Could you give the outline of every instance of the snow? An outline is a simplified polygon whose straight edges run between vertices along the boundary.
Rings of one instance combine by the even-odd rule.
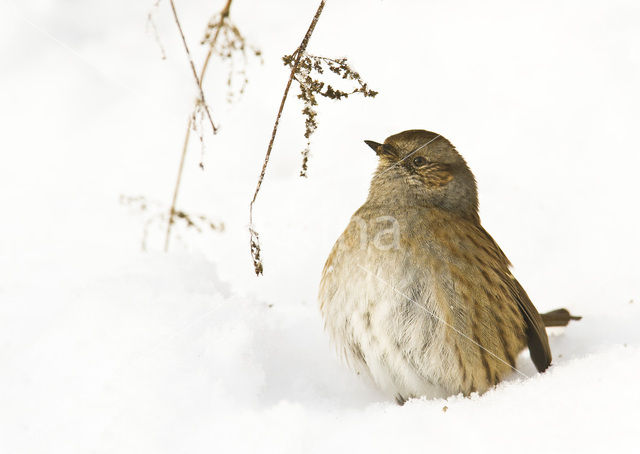
[[[308,179],[297,178],[304,141],[300,106],[293,95],[288,102],[255,215],[263,246],[265,276],[255,278],[248,254],[247,211],[287,74],[279,58],[295,49],[316,7],[315,2],[233,2],[232,16],[249,41],[264,50],[265,65],[250,62],[248,90],[240,101],[228,107],[221,87],[227,75],[214,60],[206,87],[221,133],[213,138],[206,128],[205,172],[199,170],[200,148],[192,140],[179,207],[225,222],[226,231],[197,234],[177,227],[170,254],[162,253],[163,225],[152,224],[145,253],[139,248],[145,216],[119,203],[119,195],[141,195],[165,205],[170,199],[186,123],[196,91],[166,1],[161,2],[155,20],[169,59],[164,60],[144,22],[153,2],[33,0],[0,3],[0,125],[0,203],[3,208],[0,243],[0,452],[375,452],[428,450],[498,452],[627,450],[635,446],[640,399],[640,255],[637,170],[640,165],[640,137],[636,134],[640,105],[640,9],[635,2],[491,2],[329,1],[308,49],[317,55],[346,56],[379,96],[375,100],[355,98],[337,103],[321,102]],[[515,264],[514,272],[541,311],[566,306],[585,319],[550,334],[554,365],[546,374],[538,375],[525,352],[516,365],[530,378],[513,377],[481,397],[410,401],[401,408],[339,362],[324,332],[315,299],[320,271],[331,246],[365,196],[376,158],[361,140],[377,140],[410,127],[442,132],[465,155],[479,182],[482,222]],[[217,2],[176,1],[197,60],[201,62],[200,33]]]

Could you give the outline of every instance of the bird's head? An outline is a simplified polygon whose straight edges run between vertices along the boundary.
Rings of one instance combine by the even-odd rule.
[[[364,142],[375,151],[379,158],[379,164],[371,183],[368,202],[372,203],[391,204],[399,206],[418,206],[437,207],[471,219],[478,219],[478,204],[477,189],[475,179],[465,160],[448,140],[438,134],[424,130],[408,130],[388,137],[382,144],[368,140]]]

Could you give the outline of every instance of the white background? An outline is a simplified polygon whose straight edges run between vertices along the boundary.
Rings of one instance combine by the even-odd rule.
[[[204,86],[221,133],[213,137],[205,122],[205,172],[199,170],[200,146],[193,136],[178,207],[225,223],[225,232],[196,234],[177,227],[170,254],[162,253],[163,225],[152,224],[145,254],[139,250],[145,215],[119,204],[119,195],[142,195],[166,208],[171,198],[186,122],[197,92],[166,0],[153,13],[167,60],[145,25],[152,1],[2,0],[0,7],[0,446],[2,452],[259,452],[432,450],[481,451],[583,451],[633,447],[640,397],[640,260],[638,194],[640,95],[640,6],[635,2],[329,1],[307,50],[328,57],[345,57],[379,95],[375,99],[321,100],[307,179],[298,178],[304,127],[295,88],[288,102],[255,214],[263,245],[265,276],[255,278],[248,251],[248,208],[288,73],[279,58],[295,50],[316,8],[316,1],[234,1],[230,15],[250,43],[263,50],[264,66],[251,59],[246,94],[232,106],[225,102],[226,68],[214,59]],[[478,179],[482,222],[514,263],[514,272],[540,311],[566,306],[585,319],[551,336],[554,367],[538,376],[525,352],[517,363],[531,378],[510,380],[481,397],[411,402],[399,408],[339,363],[325,335],[315,299],[320,271],[331,246],[365,196],[376,157],[363,143],[413,128],[433,130],[447,137],[466,158]],[[198,44],[208,18],[224,1],[178,0],[176,4],[198,65],[206,51]]]

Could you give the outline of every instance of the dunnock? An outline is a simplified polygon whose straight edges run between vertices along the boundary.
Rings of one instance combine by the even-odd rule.
[[[532,360],[540,373],[549,367],[552,358],[545,326],[565,326],[573,317],[565,308],[540,315],[521,286],[511,273],[509,260],[480,223],[475,178],[463,158],[449,141],[437,134],[422,130],[410,130],[388,137],[383,144],[365,141],[379,155],[379,164],[372,180],[367,201],[354,214],[350,223],[333,248],[324,267],[319,292],[319,302],[325,325],[341,354],[358,373],[368,374],[379,387],[402,403],[409,398],[423,396],[433,397],[486,391],[514,371],[519,352],[528,346]]]

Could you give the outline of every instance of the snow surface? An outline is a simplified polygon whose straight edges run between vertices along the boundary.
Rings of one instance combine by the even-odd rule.
[[[263,243],[265,275],[256,279],[248,256],[247,209],[287,75],[279,59],[297,47],[317,2],[235,0],[231,15],[246,37],[264,51],[265,64],[250,63],[248,90],[239,102],[228,107],[222,89],[226,75],[215,60],[205,87],[222,133],[213,138],[206,129],[205,172],[199,170],[200,148],[192,141],[179,207],[225,222],[226,232],[197,234],[177,228],[171,254],[162,253],[162,225],[152,224],[146,253],[139,250],[145,216],[118,203],[119,195],[142,195],[166,205],[170,199],[186,121],[196,92],[166,0],[161,2],[155,18],[169,59],[164,60],[144,21],[153,1],[6,0],[0,3],[0,202],[3,209],[0,242],[0,453],[286,452],[507,452],[627,451],[636,447],[640,399],[640,255],[638,197],[640,90],[640,7],[637,2],[508,2],[329,1],[310,44],[311,53],[346,57],[380,95],[374,100],[353,99],[337,103],[321,102],[308,180],[298,178],[303,125],[296,98],[289,100],[255,215]],[[551,335],[554,365],[546,374],[538,375],[524,352],[517,364],[530,378],[515,377],[480,397],[411,401],[400,408],[339,363],[323,330],[315,298],[321,267],[331,246],[366,193],[375,158],[361,140],[377,140],[410,127],[442,132],[464,154],[479,180],[482,221],[515,264],[514,271],[540,310],[566,306],[585,319]],[[197,43],[209,14],[223,2],[176,1],[198,62],[204,53]]]

